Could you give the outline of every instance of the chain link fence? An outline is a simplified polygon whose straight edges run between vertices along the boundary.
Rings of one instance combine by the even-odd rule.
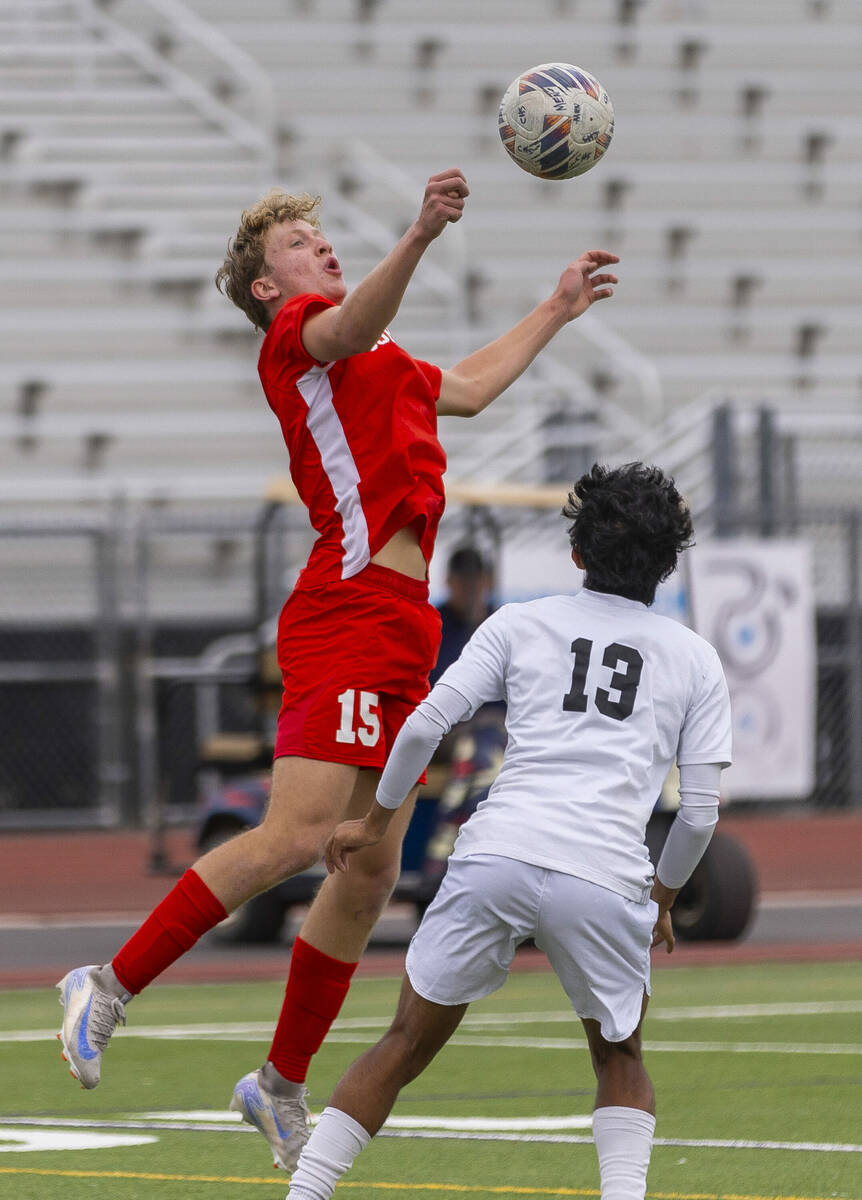
[[[6,752],[0,759],[0,828],[150,824],[155,830],[192,816],[202,785],[266,761],[257,749],[270,742],[276,706],[261,703],[264,653],[274,640],[275,620],[310,546],[311,535],[303,509],[275,503],[220,514],[192,512],[130,516],[120,509],[85,522],[0,522],[3,588],[0,594],[0,711]],[[792,513],[771,514],[771,533],[803,536],[812,547],[817,601],[818,681],[815,789],[806,804],[822,808],[862,806],[862,509],[795,508]],[[499,507],[473,501],[446,514],[456,538],[479,535],[489,547],[519,540],[531,528],[539,539],[553,522],[535,507],[504,514]],[[762,507],[728,514],[723,534],[764,532]],[[222,759],[202,748],[218,738]]]
[[[77,823],[83,816],[98,823],[120,819],[121,795],[127,783],[127,754],[122,744],[121,700],[122,655],[116,599],[116,531],[107,520],[73,523],[18,522],[0,526],[3,588],[0,594],[0,721],[6,753],[0,757],[0,821],[13,825],[21,815],[30,823],[49,813],[51,824]]]
[[[273,606],[277,588],[285,595],[291,582],[285,561],[293,541],[294,512],[277,509],[263,527],[258,509],[223,514],[148,515],[131,519],[121,508],[87,522],[0,521],[0,557],[4,584],[0,598],[0,714],[7,753],[0,760],[0,825],[8,828],[139,824],[146,821],[154,804],[190,809],[197,794],[200,688],[211,677],[224,684],[225,671],[207,663],[206,650],[227,637],[254,632]],[[248,723],[255,664],[247,657],[228,672],[236,683],[222,689],[212,723],[228,728]]]

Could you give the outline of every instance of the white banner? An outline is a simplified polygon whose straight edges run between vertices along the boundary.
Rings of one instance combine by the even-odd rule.
[[[806,798],[813,789],[816,716],[816,642],[809,547],[797,540],[751,538],[698,543],[687,554],[693,627],[716,647],[727,677],[733,709],[733,766],[725,772],[728,793],[736,798]]]

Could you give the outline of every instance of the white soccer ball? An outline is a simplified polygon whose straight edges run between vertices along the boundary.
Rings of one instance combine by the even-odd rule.
[[[579,67],[563,63],[547,63],[535,67],[518,76],[507,89],[501,101],[498,120],[499,133],[505,149],[517,165],[534,176],[551,180],[568,179],[585,173],[600,160],[610,145],[614,130],[614,109],[607,92],[593,75]]]

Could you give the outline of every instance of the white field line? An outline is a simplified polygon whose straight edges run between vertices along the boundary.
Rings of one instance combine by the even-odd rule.
[[[767,893],[762,894],[757,901],[758,908],[775,910],[855,908],[862,905],[862,892],[857,891],[837,890],[833,892],[794,892],[790,891]]]
[[[842,1001],[766,1003],[714,1006],[697,1006],[653,1008],[648,1011],[647,1022],[716,1019],[749,1019],[753,1017],[809,1016],[862,1013],[862,1000]],[[118,1029],[114,1036],[160,1039],[192,1039],[203,1038],[240,1041],[271,1037],[274,1027],[272,1022],[223,1022],[210,1024],[194,1024],[171,1026],[134,1026]],[[510,1014],[467,1014],[459,1028],[479,1031],[483,1029],[496,1030],[526,1025],[575,1023],[577,1019],[571,1010],[539,1011]],[[346,1034],[350,1031],[385,1031],[389,1025],[389,1017],[340,1018],[334,1024],[328,1040],[352,1041]],[[41,1041],[55,1036],[56,1029],[44,1030],[0,1031],[0,1043]],[[547,1048],[558,1048],[555,1042]],[[579,1039],[577,1045],[585,1044]]]
[[[832,1153],[862,1153],[862,1145],[821,1143],[764,1141],[731,1139],[681,1139],[660,1137],[654,1139],[653,1145],[693,1148],[740,1149],[802,1151]],[[481,1134],[461,1132],[437,1132],[429,1130],[416,1130],[408,1131],[390,1130],[384,1127],[377,1136],[390,1137],[419,1137],[425,1139],[440,1139],[529,1142],[541,1143],[592,1144],[592,1136],[580,1135],[512,1133],[491,1133]]]
[[[763,1053],[821,1055],[862,1055],[862,1044],[790,1043],[734,1043],[700,1041],[696,1042],[668,1042],[645,1040],[643,1044],[644,1049],[653,1052],[684,1053]],[[580,1039],[502,1038],[496,1035],[493,1039],[456,1035],[449,1041],[451,1045],[559,1050],[584,1050],[588,1048],[585,1040]],[[349,1037],[330,1034],[328,1040],[346,1042]]]
[[[724,1019],[785,1016],[808,1016],[862,1013],[862,1000],[848,1001],[765,1003],[742,1004],[718,1006],[690,1006],[648,1009],[647,1021],[662,1020],[670,1021],[719,1018]]]
[[[0,930],[9,932],[45,929],[59,930],[68,929],[95,929],[124,927],[128,925],[138,926],[142,919],[140,911],[118,912],[96,915],[89,913],[65,913],[61,915],[32,913],[4,914],[0,917]]]
[[[656,1053],[703,1053],[829,1055],[862,1055],[862,1043],[812,1043],[689,1041],[662,1041],[644,1040],[643,1049]],[[579,1038],[556,1038],[502,1037],[497,1033],[485,1037],[456,1034],[450,1040],[449,1045],[495,1049],[503,1047],[512,1049],[584,1051],[588,1049],[587,1040]],[[269,1035],[258,1032],[223,1031],[209,1026],[201,1033],[193,1026],[171,1029],[154,1028],[117,1030],[115,1037],[161,1040],[196,1040],[203,1037],[213,1041],[256,1042]],[[52,1031],[18,1031],[0,1036],[0,1042],[23,1042],[42,1041],[56,1037]],[[358,1034],[330,1032],[327,1042],[367,1047],[373,1039]]]
[[[39,913],[8,913],[0,915],[0,930],[59,929],[103,928],[131,925],[137,926],[146,914],[140,911],[117,910],[113,912],[94,914],[89,912]],[[837,889],[833,891],[778,891],[761,893],[757,900],[758,909],[829,909],[852,908],[862,906],[862,889]]]
[[[505,1130],[493,1127],[505,1123],[495,1118],[488,1119],[488,1128],[477,1128],[477,1118],[445,1118],[447,1128],[439,1128],[443,1118],[400,1117],[390,1118],[378,1136],[436,1139],[576,1144],[590,1144],[593,1139],[587,1135],[545,1133],[536,1131],[534,1118],[512,1119]],[[24,1118],[0,1117],[0,1127],[24,1129],[46,1127],[75,1130],[88,1129],[101,1130],[116,1129],[157,1131],[161,1130],[254,1133],[252,1127],[230,1119],[230,1113],[212,1112],[207,1114],[201,1112],[188,1114],[194,1120],[182,1120],[182,1114],[163,1114],[174,1119],[152,1119],[154,1115],[138,1120],[89,1121],[63,1118]],[[839,1143],[793,1142],[764,1140],[655,1138],[656,1145],[690,1148],[745,1149],[841,1153],[862,1153],[862,1145]],[[555,1128],[566,1121],[590,1123],[589,1116],[556,1119]]]
[[[664,1020],[672,1021],[696,1019],[795,1016],[862,1013],[862,999],[845,1001],[759,1003],[716,1006],[652,1007],[648,1010],[647,1021]],[[577,1019],[571,1009],[544,1012],[539,1010],[510,1014],[467,1014],[459,1028],[472,1027],[569,1022]],[[370,1027],[373,1018],[358,1018],[354,1023],[348,1020],[335,1022],[333,1029]]]
[[[591,1114],[572,1114],[553,1117],[519,1117],[509,1118],[493,1116],[483,1117],[454,1116],[450,1117],[391,1115],[386,1122],[386,1128],[410,1130],[416,1129],[496,1132],[519,1131],[546,1132],[577,1129],[590,1129],[592,1120]],[[201,1122],[230,1120],[235,1114],[208,1110],[196,1110],[189,1112],[153,1112],[141,1114],[139,1119],[149,1121],[192,1121]],[[317,1118],[313,1116],[312,1121],[316,1123]],[[237,1122],[242,1119],[236,1114]]]

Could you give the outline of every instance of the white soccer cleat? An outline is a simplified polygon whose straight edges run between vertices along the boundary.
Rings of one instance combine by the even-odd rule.
[[[98,984],[93,976],[99,966],[85,966],[71,971],[56,985],[60,992],[60,1002],[64,1009],[63,1025],[57,1036],[62,1045],[62,1057],[69,1065],[71,1073],[87,1089],[95,1088],[99,1082],[102,1055],[118,1023],[125,1024],[125,1001],[131,997],[127,993],[123,999],[113,995]]]
[[[246,1075],[236,1084],[230,1104],[230,1110],[240,1113],[243,1119],[261,1132],[266,1138],[272,1151],[275,1166],[291,1173],[295,1168],[301,1152],[311,1132],[311,1118],[305,1099],[307,1088],[297,1097],[277,1096],[267,1089],[259,1069]]]

